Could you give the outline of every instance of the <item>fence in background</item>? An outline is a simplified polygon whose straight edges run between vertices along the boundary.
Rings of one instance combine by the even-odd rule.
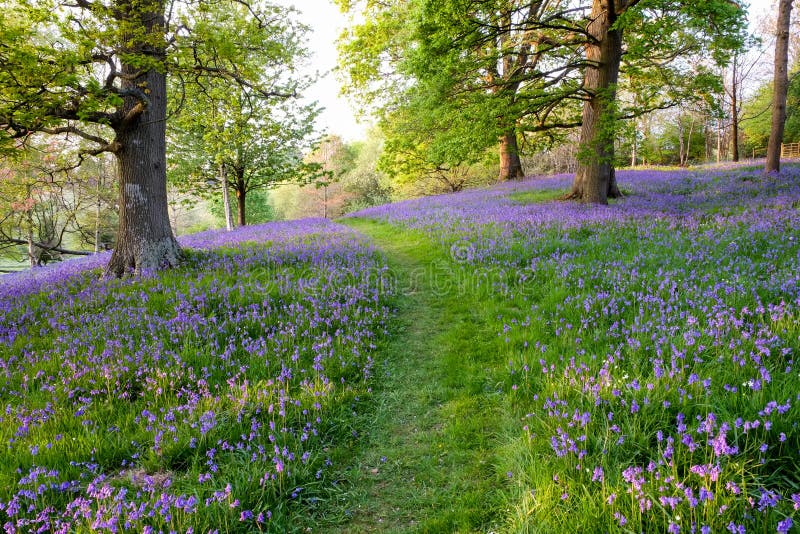
[[[786,143],[781,145],[781,158],[800,158],[800,143]]]

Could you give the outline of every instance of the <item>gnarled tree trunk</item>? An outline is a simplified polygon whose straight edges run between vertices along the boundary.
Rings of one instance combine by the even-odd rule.
[[[180,258],[180,248],[171,229],[168,211],[166,183],[166,75],[153,67],[142,74],[140,65],[122,64],[122,91],[125,101],[122,111],[123,119],[116,129],[115,148],[119,172],[119,229],[116,246],[106,272],[115,276],[178,265]],[[118,0],[117,7],[121,22],[145,28],[145,32],[132,38],[133,50],[149,56],[162,63],[165,56],[164,46],[152,44],[163,42],[165,27],[163,0],[140,1]]]
[[[781,145],[783,138],[786,116],[786,101],[788,86],[788,53],[790,20],[792,5],[792,0],[780,0],[776,36],[775,60],[772,115],[772,123],[769,141],[765,168],[766,172],[778,172],[780,168]]]
[[[524,173],[521,161],[519,155],[519,148],[515,129],[512,128],[503,133],[500,139],[499,153],[500,159],[500,168],[498,181],[504,181],[516,179],[524,177]]]
[[[622,53],[622,31],[612,28],[618,14],[625,10],[632,1],[594,0],[587,31],[595,40],[586,44],[586,54],[589,64],[584,75],[584,87],[588,95],[583,109],[578,166],[572,189],[567,198],[587,203],[607,204],[607,199],[622,196],[616,184],[614,168],[615,101],[617,84]]]

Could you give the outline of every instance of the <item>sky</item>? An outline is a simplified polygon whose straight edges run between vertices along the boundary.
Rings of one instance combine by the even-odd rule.
[[[341,13],[332,0],[277,0],[280,4],[293,6],[303,14],[299,19],[312,29],[308,46],[313,55],[311,59],[311,72],[320,72],[321,78],[306,94],[307,100],[319,102],[325,109],[318,119],[320,126],[329,133],[339,135],[347,141],[365,139],[369,124],[359,124],[355,117],[356,111],[341,93],[341,86],[333,70],[337,65],[336,41],[343,29],[348,26],[349,17]]]
[[[359,123],[356,119],[356,111],[347,98],[341,95],[341,86],[333,70],[337,64],[336,40],[349,22],[348,16],[342,14],[332,0],[277,0],[280,4],[293,6],[303,14],[299,19],[312,28],[308,45],[312,53],[310,71],[320,72],[321,78],[307,93],[307,100],[316,101],[325,109],[317,121],[321,129],[330,134],[340,135],[347,141],[354,141],[365,138],[370,125],[366,123]],[[775,10],[776,0],[749,0],[751,23]]]

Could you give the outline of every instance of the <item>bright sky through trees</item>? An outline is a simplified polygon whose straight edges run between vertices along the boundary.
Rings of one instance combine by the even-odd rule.
[[[318,101],[325,109],[318,120],[319,129],[324,130],[331,134],[337,134],[350,141],[364,138],[369,124],[359,124],[355,117],[356,112],[345,98],[340,95],[340,84],[333,70],[337,64],[336,40],[342,31],[348,24],[348,19],[331,0],[275,0],[278,4],[293,6],[301,12],[301,21],[312,28],[311,40],[309,47],[313,54],[309,69],[320,73],[321,79],[305,93],[309,101]]]

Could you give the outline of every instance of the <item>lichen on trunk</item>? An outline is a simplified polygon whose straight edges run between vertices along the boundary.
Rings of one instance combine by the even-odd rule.
[[[168,211],[163,143],[165,138],[156,131],[161,121],[131,130],[117,137],[120,145],[116,153],[119,172],[119,230],[116,245],[107,269],[107,274],[116,276],[175,266],[180,262],[180,248],[170,226]],[[147,121],[145,112],[141,118]]]
[[[144,28],[144,32],[131,38],[131,52],[151,58],[154,64],[143,73],[140,65],[122,63],[121,94],[125,95],[121,113],[123,118],[115,129],[116,136],[114,142],[119,174],[119,229],[115,248],[106,270],[107,275],[117,276],[175,266],[179,263],[181,255],[179,245],[173,234],[169,219],[166,183],[166,74],[154,65],[163,64],[165,49],[152,43],[163,42],[164,26],[163,2],[159,0],[145,1],[146,7],[137,2],[120,0],[117,4],[119,16],[126,23],[134,22]]]

